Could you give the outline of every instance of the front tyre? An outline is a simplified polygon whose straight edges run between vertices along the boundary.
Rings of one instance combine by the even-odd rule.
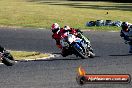
[[[7,54],[6,52],[2,59],[2,63],[3,63],[7,66],[13,66],[15,63],[15,61],[12,55],[8,52]]]
[[[95,56],[95,54],[91,51],[89,51],[89,56],[87,57],[92,58],[96,57]]]
[[[76,56],[80,56],[82,59],[86,59],[87,57],[85,53],[84,54],[83,50],[78,48],[77,45],[79,45],[75,43],[72,45],[74,50],[75,50],[75,54]]]

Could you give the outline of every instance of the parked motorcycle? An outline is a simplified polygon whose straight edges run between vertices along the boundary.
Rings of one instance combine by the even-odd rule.
[[[69,55],[72,55],[73,54],[77,56],[78,58],[78,56],[82,58],[83,59],[90,57],[90,58],[94,58],[95,56],[95,55],[91,46],[89,39],[88,39],[81,33],[77,34],[81,36],[82,37],[78,37],[74,35],[69,33],[70,32],[66,32],[65,36],[66,35],[65,37],[62,37],[61,41],[60,39],[61,46],[62,44],[63,49],[65,49]]]
[[[15,63],[15,61],[13,57],[10,53],[9,51],[5,50],[2,51],[4,52],[0,52],[0,56],[2,63],[6,65],[7,66],[13,66]]]

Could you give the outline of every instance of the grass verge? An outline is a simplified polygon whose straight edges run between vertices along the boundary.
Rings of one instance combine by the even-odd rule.
[[[132,15],[132,3],[121,3],[103,2],[96,2],[72,1],[68,1],[60,0],[62,1],[52,0],[53,1],[45,0],[0,0],[0,25],[9,26],[31,27],[40,28],[44,28],[49,29],[52,23],[56,22],[60,24],[61,26],[68,25],[72,27],[84,29],[104,30],[116,30],[119,28],[115,27],[109,27],[111,28],[105,27],[86,27],[85,25],[87,21],[96,20],[101,20],[99,19],[106,20],[116,20],[127,21],[131,23],[132,23],[132,19],[130,19]],[[109,14],[106,14],[106,12],[109,12]]]
[[[13,56],[15,59],[16,60],[37,60],[41,58],[45,58],[49,57],[49,54],[45,54],[37,52],[33,52],[21,51],[10,51],[10,52]]]

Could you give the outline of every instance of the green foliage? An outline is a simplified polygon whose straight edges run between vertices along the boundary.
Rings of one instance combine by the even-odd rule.
[[[77,2],[71,1],[62,1],[64,0],[59,1],[55,0],[51,1],[47,0],[0,0],[0,25],[3,26],[11,26],[30,27],[41,28],[45,28],[49,29],[52,23],[56,22],[60,24],[63,28],[64,25],[68,25],[72,27],[83,29],[105,30],[109,29],[116,30],[116,28],[114,27],[110,28],[106,27],[86,27],[86,22],[93,20],[101,20],[99,19],[105,20],[109,20],[109,19],[114,21],[115,20],[127,21],[131,23],[132,23],[132,19],[130,19],[132,15],[132,3],[120,3],[102,2],[93,2],[75,1]],[[105,14],[108,12],[109,12],[109,14]]]

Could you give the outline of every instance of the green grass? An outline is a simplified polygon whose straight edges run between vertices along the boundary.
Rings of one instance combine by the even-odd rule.
[[[131,23],[132,23],[132,18],[131,20],[132,12],[132,3],[120,3],[102,2],[91,2],[75,1],[77,2],[69,1],[60,0],[62,1],[53,0],[55,1],[43,0],[0,0],[0,25],[3,26],[11,26],[26,27],[45,28],[50,29],[51,24],[55,22],[59,23],[61,26],[68,25],[72,27],[84,29],[104,30],[117,30],[120,28],[114,27],[87,27],[86,28],[85,23],[92,20],[98,20],[100,19],[105,20],[109,20],[109,19],[114,21],[116,20],[127,21]],[[107,14],[106,16],[106,12],[109,12],[108,16]]]
[[[50,54],[45,54],[37,52],[33,52],[21,51],[10,51],[13,56],[15,59],[16,60],[26,60],[26,59],[30,60],[34,59],[32,60],[36,60],[40,58],[48,57],[49,55]]]

